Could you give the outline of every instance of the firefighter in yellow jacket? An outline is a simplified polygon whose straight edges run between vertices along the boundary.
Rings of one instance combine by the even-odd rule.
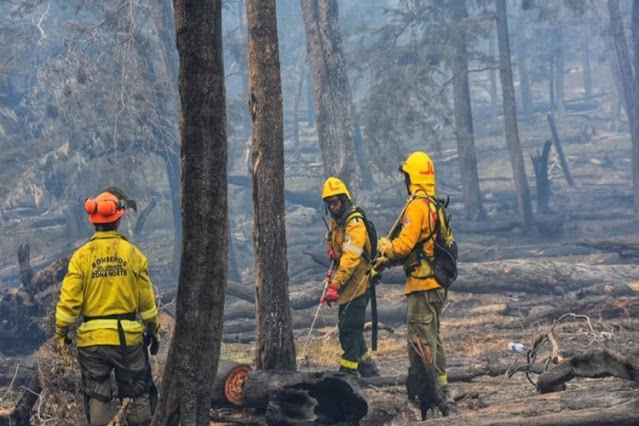
[[[378,376],[377,368],[372,358],[372,353],[367,347],[363,333],[366,308],[370,298],[368,266],[370,261],[371,245],[362,214],[356,210],[346,185],[337,177],[329,177],[324,183],[322,197],[331,216],[330,227],[327,237],[327,253],[337,266],[335,274],[332,278],[322,300],[329,304],[335,302],[339,305],[338,322],[339,338],[343,353],[341,358],[339,371],[364,377]]]
[[[67,273],[63,281],[55,316],[55,338],[63,360],[69,366],[70,360],[66,345],[71,341],[67,336],[69,329],[79,319],[83,319],[77,330],[78,357],[81,370],[87,419],[90,425],[106,425],[112,419],[111,407],[112,393],[110,376],[114,369],[120,398],[128,397],[133,399],[126,413],[127,425],[149,425],[157,397],[157,391],[153,383],[144,337],[145,327],[152,354],[157,353],[159,342],[157,313],[152,284],[149,278],[147,259],[141,251],[116,230],[127,207],[135,207],[135,202],[131,200],[118,188],[109,188],[94,198],[87,198],[85,205],[89,220],[95,227],[95,232],[91,239],[74,253],[70,260]]]
[[[447,297],[447,291],[435,280],[427,259],[433,257],[437,216],[436,206],[432,201],[435,197],[435,171],[433,163],[426,153],[418,151],[410,154],[400,168],[400,172],[404,175],[409,201],[401,218],[401,231],[391,240],[382,237],[378,243],[378,249],[381,255],[375,262],[374,268],[378,271],[390,265],[402,264],[407,277],[404,290],[407,300],[407,330],[409,343],[408,348],[410,365],[407,380],[407,389],[410,399],[420,395],[419,385],[423,368],[422,362],[416,351],[418,343],[430,345],[433,363],[437,373],[437,382],[445,397],[448,396],[448,379],[446,371],[446,354],[440,328],[440,316]]]

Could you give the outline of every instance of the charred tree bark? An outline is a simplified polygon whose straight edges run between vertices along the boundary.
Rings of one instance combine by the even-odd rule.
[[[30,248],[29,244],[20,244],[18,251],[18,259],[20,275],[20,280],[26,290],[31,294],[34,294],[31,290],[31,282],[33,275],[33,271],[31,267],[30,260]]]
[[[346,72],[346,63],[342,47],[342,41],[338,19],[338,0],[300,0],[306,35],[307,53],[310,63],[315,104],[315,117],[325,176],[338,176],[351,187],[359,188],[357,164],[355,158],[353,132],[353,120],[351,90]]]
[[[576,377],[600,378],[613,376],[632,381],[639,382],[639,359],[631,357],[624,356],[604,348],[605,349],[592,350],[573,357],[565,361],[540,375],[537,383],[537,387],[540,393],[552,392],[566,382]]]
[[[182,190],[183,238],[176,310],[176,323],[165,368],[160,399],[152,425],[175,425],[179,424],[208,425],[211,388],[218,364],[222,331],[222,319],[227,270],[226,252],[228,235],[227,222],[227,154],[225,97],[221,24],[221,1],[187,2],[176,0],[175,5],[175,22],[180,63],[179,87],[182,107],[181,148],[183,162]],[[209,257],[212,246],[216,248],[218,261],[212,262]],[[207,348],[203,351],[191,351],[184,348]]]
[[[529,232],[533,229],[534,221],[528,183],[526,179],[525,166],[519,136],[518,125],[516,119],[516,109],[510,52],[510,47],[508,37],[507,13],[505,0],[495,0],[500,63],[500,75],[502,83],[502,89],[505,130],[517,195],[522,228],[525,233]]]
[[[466,220],[477,220],[485,218],[486,214],[482,204],[477,165],[477,156],[475,147],[468,70],[468,56],[465,38],[457,37],[455,45],[455,55],[452,62],[454,103],[455,125],[455,133],[459,158],[459,165],[461,177],[463,202],[464,202],[464,214]],[[465,0],[451,3],[453,21],[459,23],[468,18]]]
[[[548,174],[548,159],[551,146],[551,142],[547,140],[544,145],[542,153],[537,152],[537,156],[531,156],[531,161],[532,161],[535,174],[537,202],[537,214],[546,214],[549,210],[549,204],[551,189]]]
[[[608,7],[610,18],[612,36],[614,43],[621,76],[625,102],[629,120],[632,143],[633,192],[635,216],[639,217],[639,101],[637,96],[639,91],[639,0],[633,0],[632,15],[632,31],[634,66],[634,73],[624,32],[622,19],[619,10],[619,0],[608,0]]]
[[[246,4],[249,40],[249,81],[250,85],[249,106],[253,124],[252,148],[253,152],[252,170],[254,221],[254,241],[257,321],[256,364],[257,369],[296,370],[295,348],[291,325],[288,289],[286,232],[285,228],[283,123],[282,100],[275,0],[248,0]]]
[[[617,237],[619,238],[607,239],[586,239],[575,242],[575,245],[595,248],[601,250],[610,251],[618,253],[621,258],[639,258],[639,241],[633,237]]]

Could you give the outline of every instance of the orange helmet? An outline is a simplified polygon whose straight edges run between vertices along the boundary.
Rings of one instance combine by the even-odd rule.
[[[118,199],[118,197],[109,192],[103,192],[94,199],[89,197],[85,201],[85,209],[89,216],[89,221],[93,224],[102,224],[113,223],[122,217],[125,213],[125,203]]]

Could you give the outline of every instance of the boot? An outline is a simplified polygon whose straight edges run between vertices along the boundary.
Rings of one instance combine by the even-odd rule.
[[[375,377],[379,376],[379,372],[377,367],[375,361],[370,358],[364,361],[360,361],[358,365],[358,370],[361,377]]]
[[[342,366],[340,366],[338,371],[347,375],[357,377],[359,376],[358,371],[357,369],[352,369]]]

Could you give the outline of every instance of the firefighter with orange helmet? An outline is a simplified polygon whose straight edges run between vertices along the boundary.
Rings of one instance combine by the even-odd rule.
[[[63,360],[69,366],[70,360],[67,349],[69,328],[81,319],[76,336],[79,362],[81,370],[86,412],[89,425],[106,425],[112,419],[111,407],[112,393],[110,376],[114,369],[120,398],[128,397],[132,399],[126,411],[127,425],[149,425],[157,399],[157,391],[153,383],[144,336],[145,328],[151,345],[151,355],[157,353],[159,342],[158,312],[148,271],[148,261],[144,254],[117,231],[122,217],[128,208],[136,208],[135,203],[119,188],[109,188],[94,198],[86,198],[85,207],[89,221],[95,226],[95,232],[91,239],[76,251],[70,259],[67,273],[63,281],[55,316],[55,339]]]
[[[407,278],[404,289],[407,300],[407,321],[408,349],[410,366],[406,384],[409,398],[419,397],[424,390],[419,387],[423,382],[424,366],[416,348],[421,344],[430,346],[434,366],[437,373],[437,382],[445,397],[448,397],[448,378],[446,370],[446,354],[440,327],[440,316],[447,297],[447,291],[436,280],[427,259],[433,257],[436,234],[437,208],[433,201],[435,197],[435,170],[433,162],[425,152],[417,151],[410,154],[400,167],[400,172],[404,175],[409,201],[401,218],[401,231],[393,239],[381,238],[378,243],[379,256],[375,262],[374,269],[379,271],[386,267],[402,263]]]
[[[372,357],[372,353],[367,347],[363,333],[365,321],[365,313],[369,300],[370,277],[368,273],[368,267],[372,247],[362,213],[354,206],[349,192],[345,184],[338,177],[329,177],[323,185],[322,198],[331,217],[327,237],[327,251],[330,260],[334,260],[337,267],[322,300],[329,304],[335,302],[339,305],[338,319],[339,340],[343,351],[339,371],[357,376],[368,377],[379,375]]]

